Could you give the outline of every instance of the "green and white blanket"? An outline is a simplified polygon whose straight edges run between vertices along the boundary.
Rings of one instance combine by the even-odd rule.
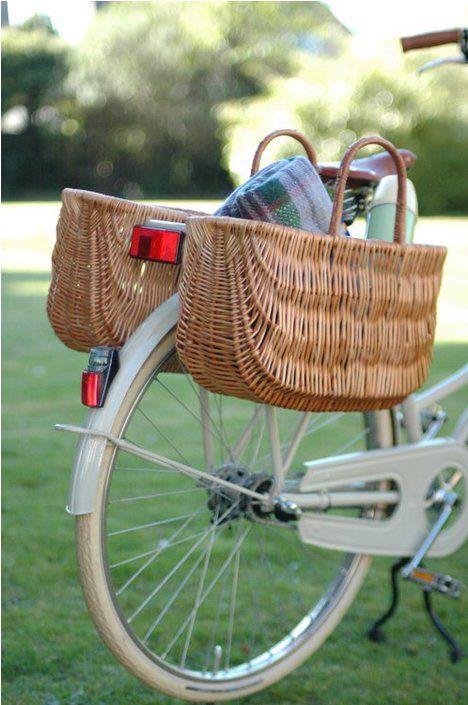
[[[299,156],[280,160],[266,167],[261,170],[233,192],[216,212],[217,215],[270,222],[311,231],[328,232],[332,206],[331,200],[316,170],[307,158]]]

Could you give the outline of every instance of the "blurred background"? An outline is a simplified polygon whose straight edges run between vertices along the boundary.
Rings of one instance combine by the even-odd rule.
[[[321,160],[336,160],[356,137],[377,133],[419,154],[410,175],[418,191],[420,214],[414,240],[449,247],[439,305],[435,355],[428,384],[441,380],[468,360],[467,271],[468,254],[467,181],[468,115],[466,66],[448,66],[417,76],[417,68],[434,57],[457,54],[454,45],[402,55],[399,36],[468,25],[468,10],[465,0],[434,2],[339,0],[326,2],[88,2],[83,0],[13,0],[1,3],[2,35],[2,148],[3,504],[3,696],[7,705],[168,705],[174,701],[149,691],[121,668],[94,634],[76,577],[72,520],[64,510],[75,441],[53,431],[54,422],[82,424],[84,412],[79,402],[81,372],[87,356],[67,349],[55,337],[47,321],[45,306],[61,189],[68,186],[136,199],[187,205],[209,212],[247,175],[257,142],[272,129],[291,127],[304,131],[314,144]],[[429,626],[417,588],[404,584],[401,611],[388,630],[388,643],[378,647],[365,638],[366,629],[387,606],[389,559],[376,559],[364,587],[340,627],[306,665],[268,691],[243,701],[241,705],[350,705],[457,705],[466,699],[468,658],[456,666],[449,664],[445,648]],[[468,651],[468,617],[463,601],[447,603],[439,599],[436,606],[443,620]],[[463,549],[433,566],[468,583],[468,554]],[[466,403],[463,391],[452,399],[448,411],[453,421]],[[265,159],[286,155],[295,145],[279,140]]]
[[[417,77],[415,68],[436,55],[455,53],[455,46],[403,56],[397,39],[400,35],[461,24],[466,3],[451,0],[433,8],[419,3],[322,2],[60,2],[33,0],[19,1],[2,2],[2,73],[3,199],[8,200],[56,199],[65,185],[134,198],[221,197],[248,174],[249,161],[256,144],[270,130],[290,125],[305,132],[315,145],[321,160],[338,159],[349,142],[364,134],[378,133],[420,155],[412,174],[418,193],[422,214],[466,213],[468,200],[464,172],[468,139],[468,110],[465,71],[450,66]]]

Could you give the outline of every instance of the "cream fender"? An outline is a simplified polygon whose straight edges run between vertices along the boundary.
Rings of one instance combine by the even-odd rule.
[[[164,337],[177,324],[179,307],[179,298],[177,293],[160,306],[140,325],[120,351],[120,368],[112,383],[104,407],[90,411],[87,420],[87,428],[107,433],[111,431],[116,411],[120,407],[137,372]],[[74,515],[86,514],[93,511],[98,483],[99,470],[102,458],[107,442],[105,438],[82,434],[78,443],[70,481],[67,511]]]

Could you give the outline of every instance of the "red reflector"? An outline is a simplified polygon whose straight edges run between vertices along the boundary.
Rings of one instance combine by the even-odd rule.
[[[136,225],[133,229],[130,252],[132,257],[167,263],[177,264],[180,260],[183,233],[171,230],[156,229],[140,225]]]
[[[101,398],[103,386],[103,379],[104,373],[84,371],[82,375],[81,400],[84,405],[91,407],[101,407]]]

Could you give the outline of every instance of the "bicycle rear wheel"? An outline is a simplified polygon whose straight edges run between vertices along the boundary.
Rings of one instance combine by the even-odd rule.
[[[87,604],[99,632],[108,647],[127,668],[149,686],[184,700],[211,702],[232,699],[263,689],[292,671],[320,646],[342,618],[360,587],[370,563],[369,557],[345,554],[302,544],[293,523],[262,517],[244,495],[210,487],[165,466],[156,466],[109,445],[102,459],[96,506],[92,513],[76,517],[76,535],[79,572]],[[207,394],[198,388],[188,375],[164,373],[165,362],[174,354],[174,331],[168,334],[135,375],[123,404],[114,410],[108,433],[125,438],[170,459],[213,472],[232,482],[259,489],[272,481],[272,450],[266,427],[265,407],[236,399]],[[300,412],[277,410],[283,457],[290,456],[289,487],[295,487],[305,460],[393,443],[391,414],[311,414],[306,418]],[[306,431],[294,448],[295,430],[302,422]]]

